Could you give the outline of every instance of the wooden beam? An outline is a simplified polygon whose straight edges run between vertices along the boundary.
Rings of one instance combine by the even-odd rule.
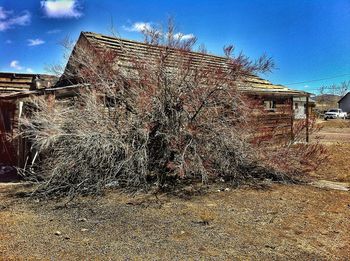
[[[290,117],[291,122],[290,125],[291,123],[290,129],[291,127],[291,141],[294,141],[294,117],[293,102],[293,97],[291,97],[290,100],[291,100],[290,109],[291,114]]]
[[[306,141],[308,144],[309,140],[309,96],[306,96]]]

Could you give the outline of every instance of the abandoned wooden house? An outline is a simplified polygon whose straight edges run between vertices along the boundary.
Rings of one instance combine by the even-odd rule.
[[[2,120],[1,134],[14,133],[14,129],[18,128],[17,121],[21,114],[21,103],[23,98],[33,95],[46,95],[52,99],[74,95],[79,88],[84,88],[74,74],[74,66],[80,66],[72,62],[77,56],[82,55],[77,49],[84,50],[87,56],[89,52],[106,51],[106,50],[115,52],[118,66],[124,67],[128,69],[130,66],[130,61],[137,57],[146,57],[146,59],[151,59],[164,47],[97,34],[88,32],[82,32],[78,40],[67,64],[65,72],[54,86],[39,84],[43,76],[27,75],[23,75],[20,77],[27,77],[28,85],[19,90],[14,87],[24,85],[19,81],[13,81],[14,75],[6,74],[2,74],[2,81],[7,82],[11,82],[13,92],[4,92],[0,93],[0,100]],[[265,116],[260,119],[264,124],[266,132],[274,131],[278,130],[282,134],[286,134],[293,139],[294,110],[293,105],[293,99],[303,97],[307,107],[309,102],[309,93],[290,89],[284,86],[274,84],[257,76],[249,75],[239,85],[239,90],[246,95],[253,99],[261,101],[259,106],[264,107],[267,112]],[[19,144],[24,142],[17,139],[16,144],[12,143],[11,151],[11,157],[0,156],[2,164],[10,164],[22,167],[28,159],[28,151],[23,154],[23,146]],[[193,64],[201,65],[203,60],[212,67],[220,67],[227,62],[227,58],[218,56],[194,52],[187,52],[191,57]],[[8,144],[6,148],[1,143],[1,150],[6,152]],[[309,114],[307,109],[305,117],[308,121]],[[308,133],[306,133],[306,141],[308,141]]]
[[[305,119],[309,117],[310,110],[295,108],[300,104],[304,108],[310,108],[309,98],[310,94],[302,91],[290,89],[282,85],[277,85],[254,75],[247,75],[244,80],[239,85],[239,90],[246,95],[255,100],[263,101],[259,104],[264,107],[268,113],[260,120],[264,122],[266,132],[276,131],[282,134],[288,134],[291,138],[293,135],[293,123],[294,119]],[[66,71],[60,79],[57,86],[65,86],[79,83],[74,74],[74,67],[83,65],[76,63],[82,60],[80,56],[92,56],[96,53],[106,52],[111,51],[115,53],[117,57],[115,62],[117,66],[124,67],[128,70],[133,66],[133,61],[141,60],[151,60],[156,58],[164,47],[160,46],[117,38],[89,32],[82,32],[77,42],[66,67]],[[227,62],[227,58],[213,55],[194,52],[188,52],[191,60],[191,66],[210,66],[210,68],[223,68]],[[166,66],[172,67],[171,63],[176,60],[177,53],[169,52],[167,59],[170,64]]]
[[[249,96],[253,99],[262,101],[261,106],[264,106],[266,110],[270,112],[261,121],[265,121],[266,131],[276,130],[277,128],[282,133],[289,133],[292,137],[293,120],[304,119],[309,117],[310,110],[303,109],[310,107],[309,93],[297,90],[290,89],[282,85],[277,85],[254,75],[248,75],[240,84],[239,88],[241,92]],[[82,32],[77,42],[66,67],[65,72],[60,79],[57,86],[65,86],[80,83],[74,74],[74,67],[83,66],[75,61],[82,61],[81,56],[89,56],[93,57],[95,53],[112,51],[116,54],[117,58],[115,62],[117,66],[124,67],[128,70],[134,65],[132,61],[143,60],[151,60],[156,58],[164,47],[155,45],[117,38],[89,32]],[[217,68],[224,67],[227,62],[227,58],[213,55],[194,52],[189,52],[191,62],[191,66],[209,66],[212,68]],[[171,67],[171,61],[176,60],[176,53],[169,53],[169,67]],[[298,107],[299,104],[302,108]]]

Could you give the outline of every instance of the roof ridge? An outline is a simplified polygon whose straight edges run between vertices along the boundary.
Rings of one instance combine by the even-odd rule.
[[[36,73],[29,73],[13,72],[6,71],[2,71],[1,70],[0,75],[6,75],[4,74],[11,75],[28,76],[43,76],[56,77],[58,76],[50,74]]]

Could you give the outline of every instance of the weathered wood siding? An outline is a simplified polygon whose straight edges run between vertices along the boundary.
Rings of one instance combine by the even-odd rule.
[[[256,137],[261,139],[280,138],[292,139],[293,121],[292,97],[285,97],[265,96],[261,97],[257,96],[250,96],[251,100],[255,100],[255,105],[254,113],[252,121],[256,123],[256,131],[257,129]],[[275,101],[275,106],[274,110],[269,110],[265,108],[264,101]]]

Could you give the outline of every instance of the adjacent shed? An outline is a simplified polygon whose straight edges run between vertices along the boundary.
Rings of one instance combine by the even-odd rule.
[[[48,87],[52,87],[57,81],[57,77],[51,75],[35,74],[12,73],[6,72],[0,72],[0,152],[0,167],[4,169],[4,171],[0,170],[0,174],[6,170],[6,166],[23,166],[25,157],[24,152],[25,141],[19,136],[18,125],[18,120],[23,111],[23,103],[20,99],[27,94],[42,90]],[[0,175],[0,180],[2,179],[4,175]]]
[[[339,108],[343,110],[345,112],[350,113],[350,92],[349,92],[341,98],[338,102]]]

